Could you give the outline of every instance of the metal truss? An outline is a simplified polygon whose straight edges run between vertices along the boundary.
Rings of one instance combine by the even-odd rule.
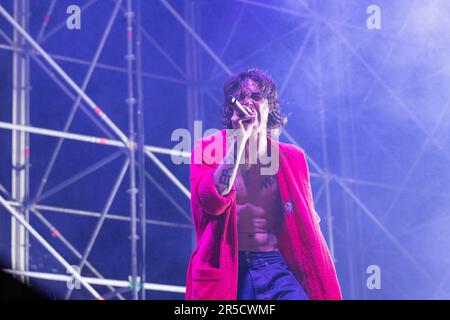
[[[128,97],[126,101],[129,108],[129,132],[127,137],[94,102],[85,92],[86,88],[97,65],[98,60],[118,13],[122,8],[122,0],[117,0],[93,59],[89,64],[89,68],[82,85],[78,86],[56,62],[26,30],[27,22],[17,21],[17,17],[13,17],[0,5],[0,14],[14,27],[15,37],[13,42],[2,30],[0,34],[9,44],[5,49],[11,49],[18,58],[26,57],[27,64],[31,56],[43,69],[74,101],[70,114],[62,132],[27,126],[27,117],[17,116],[20,120],[10,124],[2,122],[1,127],[13,131],[14,141],[21,143],[13,148],[18,152],[12,153],[23,157],[15,162],[24,162],[25,150],[29,150],[23,144],[29,133],[45,135],[59,138],[58,142],[37,192],[32,201],[27,203],[25,189],[19,194],[13,194],[9,201],[1,196],[0,201],[13,216],[13,225],[12,252],[13,260],[11,272],[25,280],[33,274],[28,272],[26,252],[28,247],[28,231],[64,266],[71,272],[96,299],[103,299],[78,272],[63,259],[27,221],[30,210],[51,230],[53,236],[61,240],[66,247],[80,259],[79,268],[80,272],[86,264],[96,276],[103,279],[102,275],[91,265],[87,259],[99,233],[114,198],[127,171],[130,171],[130,201],[131,219],[124,219],[130,222],[131,230],[131,275],[128,287],[132,292],[132,298],[137,300],[140,291],[140,298],[145,300],[145,290],[140,290],[141,281],[145,281],[145,259],[138,271],[137,243],[138,239],[137,224],[140,220],[141,235],[145,236],[145,228],[149,222],[145,217],[145,196],[136,197],[139,189],[144,195],[144,180],[149,179],[164,191],[145,170],[144,155],[163,171],[176,186],[189,198],[189,191],[167,168],[153,153],[160,153],[185,157],[189,155],[162,148],[143,145],[142,73],[140,69],[140,52],[134,54],[135,37],[133,27],[135,23],[134,5],[138,7],[139,1],[127,1],[125,11],[127,22],[127,51]],[[38,202],[55,193],[117,158],[121,153],[125,153],[126,160],[117,179],[83,255],[37,210]],[[60,151],[64,139],[69,139],[118,147],[124,152],[117,153],[76,175],[49,191],[43,193],[49,175]],[[68,132],[79,105],[109,138],[116,136],[119,140],[73,134]],[[22,89],[13,91],[15,99],[23,99],[13,107],[14,112],[29,112],[26,98],[28,86],[21,83],[13,86]],[[28,19],[28,0],[15,1],[15,15]],[[46,40],[51,32],[42,38],[56,1],[51,1],[37,39]],[[137,82],[139,117],[138,138],[133,126],[135,117],[134,76]],[[13,174],[13,184],[21,190],[28,177],[23,170],[21,180],[15,183]],[[190,217],[167,193],[163,193],[189,221]],[[157,224],[178,227],[186,227],[185,225],[169,223],[161,221],[151,221]],[[20,219],[20,213],[10,204],[14,202],[26,216]],[[37,60],[38,55],[52,68],[50,70]],[[59,208],[58,212],[81,212],[67,208]],[[26,42],[32,47],[33,53],[25,52]],[[151,289],[155,286],[144,282],[142,287]],[[138,28],[138,51],[139,49],[141,28]],[[116,291],[109,283],[105,281],[112,293]],[[145,245],[143,245],[141,255],[145,258]],[[70,298],[71,290],[67,290],[66,299]],[[96,1],[90,1],[84,8],[85,9]],[[24,74],[22,72],[14,72],[12,76]],[[24,76],[17,81],[29,81]],[[77,96],[71,95],[70,90],[76,91]],[[64,81],[56,79],[54,72]],[[135,158],[136,151],[138,151],[138,162]],[[139,69],[135,69],[135,59]],[[86,106],[92,110],[88,114]],[[135,170],[136,166],[139,172],[138,177]],[[157,288],[165,288],[161,285],[156,285]],[[138,220],[137,213],[139,209],[140,215]],[[124,299],[119,292],[118,297]],[[17,133],[23,137],[17,138]],[[25,68],[20,63],[19,67]],[[86,105],[81,105],[82,100]]]
[[[167,0],[159,0],[160,4],[174,17],[174,23],[180,24],[189,36],[186,48],[187,67],[184,71],[143,27],[140,22],[139,0],[112,1],[114,8],[92,60],[88,61],[46,52],[40,45],[64,27],[64,23],[58,24],[54,29],[47,31],[48,23],[55,6],[55,0],[51,0],[37,37],[33,38],[27,30],[28,0],[16,0],[13,17],[0,4],[0,13],[14,28],[14,39],[10,39],[1,29],[0,36],[7,42],[0,45],[0,49],[13,51],[14,61],[13,123],[0,122],[0,129],[13,130],[13,186],[11,194],[0,185],[0,202],[13,217],[12,255],[14,260],[10,272],[25,281],[30,277],[67,282],[68,276],[29,272],[27,264],[28,233],[32,234],[63,265],[72,273],[95,298],[124,297],[115,288],[131,289],[133,299],[145,299],[145,290],[138,291],[138,287],[143,284],[144,289],[183,293],[184,287],[145,283],[145,268],[138,269],[137,236],[139,223],[141,235],[145,237],[145,228],[149,223],[178,228],[192,228],[190,215],[146,172],[144,159],[151,160],[186,197],[190,197],[189,191],[179,180],[158,158],[156,154],[190,157],[190,153],[182,153],[155,146],[144,146],[144,125],[142,121],[143,105],[142,80],[148,78],[179,83],[188,86],[188,107],[193,119],[201,116],[204,107],[203,94],[220,103],[207,85],[199,89],[191,84],[202,78],[200,54],[202,50],[216,63],[208,77],[209,82],[223,75],[231,75],[245,60],[295,32],[308,29],[296,53],[286,48],[293,60],[280,87],[281,94],[286,90],[309,44],[314,48],[315,69],[310,72],[317,82],[322,154],[321,166],[307,153],[308,163],[313,170],[310,176],[321,185],[315,193],[315,203],[324,197],[327,241],[333,258],[337,263],[345,257],[338,258],[335,252],[336,234],[344,238],[337,241],[350,241],[346,238],[353,225],[360,224],[361,216],[369,219],[377,228],[379,233],[384,236],[413,267],[433,284],[433,277],[384,224],[401,192],[425,192],[405,187],[426,146],[432,144],[449,160],[450,153],[432,137],[449,108],[445,108],[435,126],[429,131],[383,79],[382,75],[371,66],[343,34],[340,29],[356,30],[360,27],[344,21],[335,21],[321,16],[310,2],[299,0],[303,10],[295,10],[254,0],[234,0],[235,5],[241,5],[241,11],[231,26],[229,34],[220,53],[216,53],[202,38],[197,21],[198,17],[194,2],[186,0],[184,17]],[[326,29],[334,35],[334,41],[345,49],[366,68],[373,81],[362,102],[366,102],[376,83],[380,85],[413,122],[427,136],[414,162],[406,172],[404,179],[399,186],[335,175],[330,170],[327,139],[328,134],[325,123],[327,109],[323,99],[324,95],[320,32]],[[244,12],[252,7],[269,10],[282,14],[299,17],[299,25],[229,65],[223,61],[223,56],[237,31]],[[63,132],[30,126],[27,115],[29,111],[29,60],[34,62],[74,101]],[[89,262],[88,257],[106,218],[130,222],[132,240],[131,275],[130,281],[105,279]],[[96,212],[42,205],[41,201],[117,158],[125,158],[102,212]],[[86,89],[96,68],[125,73],[128,78],[128,106],[129,131],[127,136],[86,93]],[[67,139],[107,146],[117,147],[118,151],[49,190],[44,191],[48,177],[58,156],[61,146]],[[28,193],[27,151],[29,147],[28,134],[42,135],[59,139],[36,194],[32,197]],[[88,216],[99,219],[84,251],[77,250],[44,216],[41,211]],[[127,23],[127,69],[99,63],[98,60],[119,11],[125,12]],[[145,178],[156,185],[163,194],[186,219],[189,224],[179,224],[146,219],[145,212],[144,182]],[[39,218],[49,229],[80,261],[78,267],[88,267],[98,278],[83,277],[67,263],[64,259],[28,222],[30,213]],[[179,74],[180,78],[142,72],[140,41],[149,41]],[[377,214],[357,196],[353,188],[366,185],[395,191],[395,197],[384,215]],[[129,173],[130,217],[111,214],[109,208],[127,171]],[[73,118],[78,109],[85,113],[106,137],[100,137],[69,133]],[[335,218],[331,196],[331,184],[339,187],[346,196],[346,215],[338,219],[346,219],[345,230],[339,230],[333,222]],[[81,86],[77,85],[56,62],[63,61],[89,67]],[[355,286],[358,276],[355,267],[358,263],[349,253],[349,298],[357,297]],[[100,296],[90,284],[107,285],[111,293]],[[293,134],[283,129],[283,136],[291,143],[299,145]],[[383,65],[389,60],[395,45],[395,41],[384,57]],[[434,287],[437,292],[442,292],[445,280]],[[399,32],[393,39],[397,39],[402,35],[408,16]],[[81,9],[86,10],[97,1],[90,0]],[[138,113],[138,127],[136,132],[133,121]],[[340,150],[350,154],[353,150]],[[145,246],[140,255],[145,256]],[[417,1],[411,3],[411,11]],[[336,10],[346,6],[342,3]],[[357,222],[350,221],[357,216]],[[66,298],[71,297],[68,290]]]

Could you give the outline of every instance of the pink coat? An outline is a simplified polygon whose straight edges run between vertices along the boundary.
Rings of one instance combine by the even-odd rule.
[[[197,247],[190,259],[187,273],[186,292],[185,298],[189,300],[205,299],[224,300],[236,300],[238,279],[238,245],[236,199],[236,191],[234,186],[229,194],[222,196],[216,190],[213,179],[213,173],[226,151],[215,153],[215,163],[211,164],[202,163],[194,164],[195,157],[203,154],[203,150],[214,140],[209,137],[196,143],[191,158],[191,200],[192,212],[197,238]],[[320,219],[314,208],[307,164],[304,152],[298,147],[270,139],[272,145],[279,148],[279,168],[277,176],[284,211],[282,227],[277,235],[279,248],[288,266],[311,299],[342,299],[341,293],[335,269],[325,240],[320,229]],[[225,146],[225,129],[213,135],[217,139],[222,138]]]

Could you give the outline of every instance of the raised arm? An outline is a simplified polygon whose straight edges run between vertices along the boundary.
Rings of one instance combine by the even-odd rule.
[[[235,110],[231,119],[234,130],[233,140],[230,145],[234,146],[228,150],[222,161],[216,169],[214,173],[214,183],[219,194],[223,196],[228,194],[232,189],[245,148],[245,146],[251,134],[256,118],[256,114],[251,109],[247,107],[251,116],[249,117],[240,117]]]

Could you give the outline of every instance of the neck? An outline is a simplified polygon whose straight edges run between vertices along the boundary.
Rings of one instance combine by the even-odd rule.
[[[241,164],[240,167],[243,171],[247,171],[253,167],[258,167],[261,165],[259,160],[266,154],[268,146],[268,140],[266,131],[262,130],[260,133],[256,133],[252,134],[246,144],[245,151],[245,163]],[[249,146],[251,145],[256,146],[256,160],[255,155],[253,150]],[[251,158],[251,163],[249,162]]]
[[[267,133],[265,129],[258,135],[257,136],[257,140],[258,150],[257,148],[258,155],[258,159],[265,154],[266,154],[267,150],[267,144],[268,146],[267,139]]]

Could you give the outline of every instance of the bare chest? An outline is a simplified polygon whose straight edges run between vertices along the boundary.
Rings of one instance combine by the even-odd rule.
[[[268,208],[272,208],[279,197],[279,189],[276,175],[267,176],[258,174],[246,173],[242,173],[238,172],[235,183],[237,194],[237,204],[250,203],[256,205],[260,205]]]
[[[238,215],[241,219],[241,223],[248,225],[253,221],[253,225],[257,221],[264,221],[263,225],[270,231],[275,227],[275,223],[281,209],[281,199],[276,175],[267,176],[258,174],[247,173],[238,173],[235,183]],[[259,230],[262,232],[265,230]]]
[[[277,175],[269,176],[263,176],[244,172],[237,175],[235,183],[236,190],[238,233],[239,250],[256,251],[269,251],[278,250],[278,242],[276,236],[277,230],[280,226],[281,202],[277,179]]]

